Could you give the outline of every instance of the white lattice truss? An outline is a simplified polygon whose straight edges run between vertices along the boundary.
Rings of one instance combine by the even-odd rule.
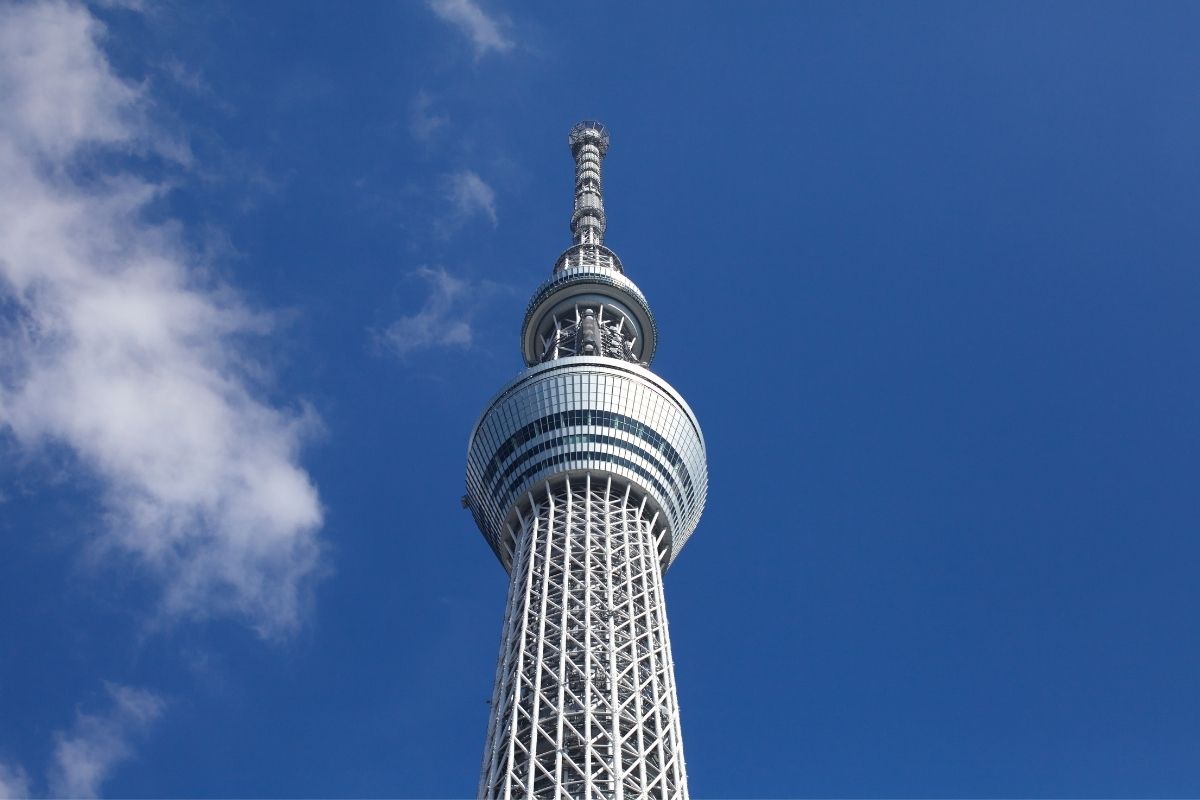
[[[553,328],[540,338],[543,354],[541,358],[543,362],[567,356],[582,355],[602,355],[628,361],[637,361],[632,352],[636,340],[631,323],[616,307],[603,304],[576,305],[553,316]]]
[[[586,475],[558,481],[528,495],[521,509],[500,654],[479,792],[479,798],[629,798],[687,799],[686,778],[658,551],[662,525],[630,488],[603,477]]]

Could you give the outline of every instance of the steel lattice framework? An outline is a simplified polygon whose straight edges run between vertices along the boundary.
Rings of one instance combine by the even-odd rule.
[[[688,796],[662,578],[698,522],[708,489],[704,440],[694,414],[675,390],[647,368],[657,345],[657,327],[644,296],[626,276],[620,260],[602,243],[605,224],[599,169],[610,139],[603,125],[588,120],[573,127],[569,140],[576,163],[575,207],[570,224],[576,243],[557,260],[552,277],[535,291],[522,327],[522,348],[528,369],[500,391],[472,430],[468,452],[466,504],[511,578],[479,790],[479,798],[675,798]]]
[[[656,543],[656,519],[629,486],[589,474],[529,493],[523,509],[519,509],[518,551],[510,588],[480,792],[484,797],[621,797],[686,797],[678,715]]]

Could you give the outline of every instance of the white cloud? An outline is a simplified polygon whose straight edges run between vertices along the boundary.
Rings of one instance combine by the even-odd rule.
[[[437,132],[449,123],[449,115],[432,112],[432,98],[422,89],[414,98],[410,106],[410,131],[415,140],[422,142],[429,142]]]
[[[456,27],[472,41],[477,59],[491,51],[502,53],[512,50],[514,43],[502,33],[500,22],[490,16],[473,0],[427,0],[428,6],[437,16]]]
[[[107,683],[106,687],[112,706],[103,714],[85,714],[79,711],[70,732],[56,734],[54,754],[48,777],[51,797],[88,798],[97,796],[101,785],[117,764],[133,756],[132,742],[161,715],[165,704],[158,695],[143,689]]]
[[[419,350],[441,347],[467,348],[472,344],[473,336],[470,320],[470,310],[467,303],[470,286],[467,282],[449,275],[444,268],[420,267],[411,274],[429,283],[429,293],[420,310],[412,315],[399,318],[384,331],[382,339],[393,352],[403,358]]]
[[[298,463],[298,449],[316,424],[311,413],[277,408],[264,401],[256,388],[264,369],[246,354],[246,337],[266,333],[271,319],[248,310],[230,289],[203,280],[199,254],[188,249],[175,225],[149,224],[142,213],[167,187],[127,171],[73,182],[71,168],[97,153],[141,152],[179,160],[187,153],[147,123],[149,97],[113,72],[98,42],[105,29],[79,4],[49,1],[0,7],[0,186],[0,429],[31,453],[50,443],[66,444],[87,473],[100,479],[106,515],[95,531],[98,553],[130,557],[162,586],[162,613],[166,619],[230,613],[243,617],[263,635],[283,634],[297,625],[307,588],[319,568],[321,507],[312,481]]]
[[[113,75],[102,52],[94,45],[103,28],[85,11],[50,2],[30,5],[11,5],[0,9],[0,93],[7,111],[0,119],[7,148],[12,146],[56,158],[65,157],[83,141],[101,144],[128,144],[134,136],[138,91]]]
[[[27,774],[21,767],[0,762],[0,800],[19,800],[30,797],[30,786]]]
[[[498,225],[495,192],[476,172],[469,170],[463,170],[443,177],[444,194],[451,205],[452,213],[450,218],[442,222],[446,232],[464,223],[477,214],[482,214],[488,218],[493,226]]]

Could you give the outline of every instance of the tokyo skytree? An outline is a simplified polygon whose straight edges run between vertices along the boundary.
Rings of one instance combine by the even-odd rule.
[[[648,368],[657,347],[657,327],[648,304],[614,252],[602,243],[606,226],[600,168],[611,138],[600,122],[584,121],[572,127],[568,139],[575,164],[574,208],[570,226],[575,242],[557,260],[551,276],[535,290],[523,320],[520,342],[527,369],[497,393],[470,433],[464,501],[510,579],[478,797],[482,798],[684,799],[688,792],[662,578],[697,525],[708,492],[705,445],[697,419],[679,394]]]

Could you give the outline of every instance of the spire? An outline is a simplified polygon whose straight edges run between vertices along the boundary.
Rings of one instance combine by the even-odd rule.
[[[601,175],[601,162],[607,151],[610,139],[607,129],[602,123],[592,120],[586,120],[574,125],[569,134],[569,142],[576,166],[574,209],[571,221],[571,228],[576,244],[602,244],[606,223],[603,202]]]
[[[575,241],[558,257],[551,277],[535,290],[521,329],[522,352],[528,367],[569,356],[599,356],[647,366],[654,356],[658,330],[644,295],[625,274],[620,260],[603,242],[606,223],[602,194],[601,165],[611,139],[603,123],[587,119],[571,127],[568,140],[575,163],[574,209],[570,224]]]

